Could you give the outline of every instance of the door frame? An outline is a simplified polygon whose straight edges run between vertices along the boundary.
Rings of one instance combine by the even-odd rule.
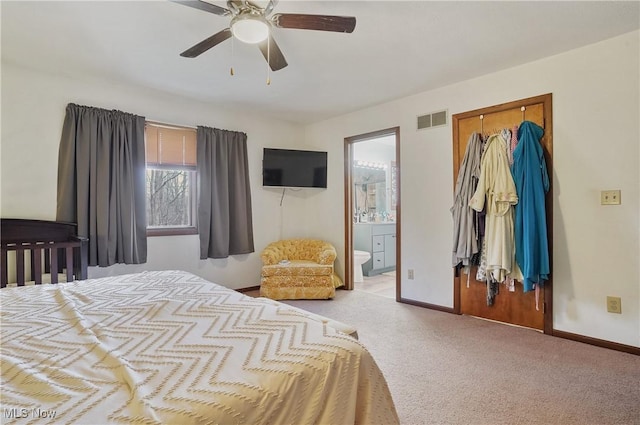
[[[398,126],[372,132],[344,138],[344,212],[345,234],[345,267],[344,288],[348,290],[354,290],[353,275],[353,209],[354,205],[353,178],[352,172],[353,164],[353,145],[356,143],[391,135],[395,136],[395,160],[397,172],[396,177],[396,237],[396,301],[401,301],[401,194],[400,133],[400,127]]]

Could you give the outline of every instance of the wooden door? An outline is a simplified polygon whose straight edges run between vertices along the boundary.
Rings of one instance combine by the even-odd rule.
[[[475,279],[477,267],[472,267],[470,275],[462,274],[454,277],[454,312],[461,314],[465,314],[541,330],[547,333],[552,334],[552,280],[546,281],[540,293],[537,310],[534,290],[524,294],[521,282],[516,283],[515,292],[510,292],[504,284],[500,284],[499,291],[492,306],[487,306],[487,291],[485,282],[480,282]],[[504,128],[512,128],[525,120],[534,122],[544,128],[544,135],[541,141],[545,153],[546,165],[552,182],[552,135],[551,94],[539,96],[453,115],[453,136],[454,188],[460,166],[464,156],[468,140],[472,133],[493,134]],[[552,186],[546,196],[546,215],[549,246],[550,265],[552,266]]]

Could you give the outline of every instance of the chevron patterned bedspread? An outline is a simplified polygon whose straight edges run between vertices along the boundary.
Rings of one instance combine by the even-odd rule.
[[[162,424],[329,424],[398,424],[398,418],[386,381],[371,355],[358,341],[315,318],[281,304],[252,298],[185,272],[164,270],[51,285],[0,289],[1,317],[1,423]]]

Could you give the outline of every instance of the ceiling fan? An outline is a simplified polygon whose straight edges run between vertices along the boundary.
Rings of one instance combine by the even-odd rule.
[[[352,33],[355,27],[356,21],[355,17],[334,16],[328,15],[293,14],[281,13],[271,14],[279,0],[260,1],[238,0],[227,0],[227,9],[202,0],[170,0],[170,1],[201,10],[221,16],[231,16],[230,26],[222,30],[181,53],[181,57],[194,58],[233,36],[240,41],[252,44],[257,44],[272,70],[276,71],[288,66],[287,62],[271,33],[270,27]]]

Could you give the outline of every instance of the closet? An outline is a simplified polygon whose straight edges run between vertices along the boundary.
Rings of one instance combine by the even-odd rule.
[[[552,280],[553,276],[552,253],[553,238],[552,223],[553,189],[552,136],[552,94],[538,96],[452,115],[453,145],[453,169],[454,189],[465,154],[468,141],[474,132],[487,136],[519,125],[524,121],[530,121],[545,129],[540,142],[543,148],[549,180],[549,189],[545,196],[545,206],[549,260],[551,274],[541,287],[536,300],[536,291],[524,292],[522,282],[515,282],[515,291],[510,291],[505,284],[499,284],[499,292],[495,297],[493,305],[487,305],[487,283],[476,279],[477,266],[471,266],[468,275],[463,269],[454,268],[454,312],[536,329],[548,334],[552,334]]]

